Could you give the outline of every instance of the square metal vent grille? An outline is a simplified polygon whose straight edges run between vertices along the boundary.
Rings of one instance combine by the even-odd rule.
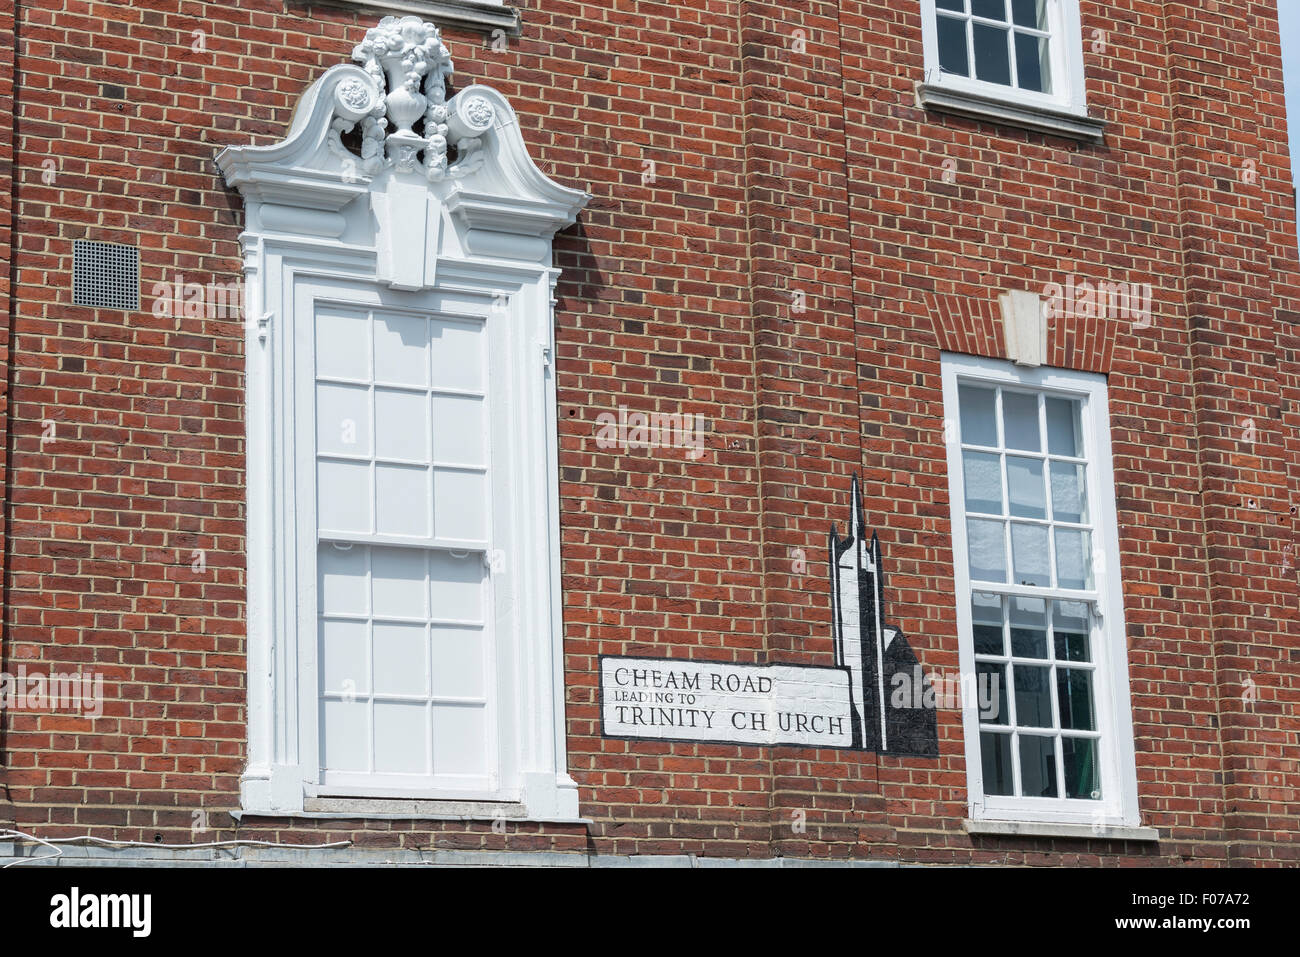
[[[139,288],[139,251],[135,246],[86,240],[74,240],[73,301],[75,305],[120,309],[134,311],[140,309]]]

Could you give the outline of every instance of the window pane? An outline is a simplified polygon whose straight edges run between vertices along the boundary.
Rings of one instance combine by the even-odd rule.
[[[964,12],[964,0],[936,0],[936,6],[940,9],[945,9],[960,12]]]
[[[1013,580],[1015,584],[1042,587],[1051,586],[1048,544],[1048,528],[1044,526],[1013,523],[1011,531],[1012,551],[1014,570]]]
[[[976,77],[983,81],[1009,86],[1011,81],[1008,48],[1007,30],[990,26],[980,23],[972,23],[973,31]]]
[[[381,534],[403,536],[425,537],[431,534],[429,509],[431,472],[423,466],[381,464],[375,466],[376,508],[376,529]]]
[[[997,447],[998,443],[997,438],[995,406],[995,394],[993,390],[967,386],[960,386],[959,391],[961,441],[966,444]]]
[[[439,538],[484,541],[488,538],[488,484],[486,473],[440,469],[435,471],[433,482],[434,510],[434,532]]]
[[[1084,466],[1054,461],[1050,466],[1053,518],[1058,521],[1084,524],[1089,521],[1086,500],[1086,486]]]
[[[435,394],[432,398],[433,430],[433,458],[440,464],[451,464],[483,466],[487,464],[485,439],[487,434],[484,401],[478,398]]]
[[[1004,514],[1002,499],[1002,482],[1000,457],[994,454],[963,451],[963,466],[965,485],[965,507],[967,512],[983,513],[999,515]]]
[[[426,556],[421,549],[377,547],[371,549],[371,578],[373,610],[375,618],[398,619],[425,619],[428,614],[428,591]]]
[[[370,749],[369,705],[367,699],[350,696],[344,700],[326,699],[321,701],[319,717],[322,770],[349,771],[369,771]]]
[[[430,364],[429,350],[430,344],[429,322],[425,317],[400,314],[378,314],[374,316],[375,381],[421,388],[428,384]]]
[[[1005,0],[972,0],[971,11],[973,15],[1005,22],[1006,18]]]
[[[1047,30],[1047,0],[1011,0],[1011,18],[1018,27],[1032,27],[1036,30]]]
[[[319,623],[319,662],[318,669],[321,695],[368,695],[370,684],[369,679],[367,625],[365,621],[345,621],[322,619]]]
[[[370,453],[370,392],[365,386],[345,385],[322,382],[316,384],[317,450],[319,454],[369,457]]]
[[[1085,590],[1093,588],[1091,565],[1090,533],[1059,528],[1055,530],[1058,583],[1061,588]]]
[[[1015,33],[1015,44],[1017,67],[1017,81],[1020,88],[1037,92],[1049,93],[1051,88],[1050,71],[1049,44],[1047,38]]]
[[[484,674],[485,654],[484,632],[482,628],[445,626],[435,626],[431,628],[432,694],[438,696],[480,698],[484,696],[486,687]]]
[[[331,544],[321,543],[318,549],[317,563],[318,579],[318,609],[325,614],[364,616],[369,613],[369,592],[367,576],[368,553],[366,549],[361,547],[338,548]]]
[[[1021,771],[1022,795],[1029,797],[1057,797],[1057,784],[1054,738],[1038,736],[1022,735],[1019,741]]]
[[[480,392],[484,389],[486,346],[485,326],[481,322],[449,317],[436,317],[431,324],[431,351],[432,383],[435,389],[460,389]]]
[[[1051,705],[1051,694],[1049,682],[1051,668],[1016,664],[1012,667],[1015,687],[1016,719],[1017,726],[1051,728],[1053,724]]]
[[[428,462],[430,431],[427,393],[388,389],[378,387],[374,390],[376,445],[376,456],[381,459],[397,459],[422,462]]]
[[[1058,703],[1060,710],[1060,727],[1076,730],[1096,730],[1091,683],[1092,673],[1086,670],[1061,668],[1057,671]]]
[[[999,655],[1004,654],[1001,602],[1000,596],[977,592],[972,597],[972,612],[974,645],[976,654]]]
[[[980,715],[980,720],[985,723],[1006,725],[1010,723],[1011,718],[1008,706],[1007,697],[1006,665],[988,662],[976,662],[977,689],[982,699]]]
[[[488,772],[489,750],[484,743],[490,741],[485,708],[481,706],[469,707],[458,704],[440,704],[433,705],[433,733],[432,752],[434,773],[450,775],[480,775]]]
[[[1007,456],[1007,477],[1009,489],[1010,512],[1011,516],[1043,519],[1047,518],[1042,460]]]
[[[1011,748],[1011,735],[984,732],[980,735],[984,793],[988,795],[1013,795]]]
[[[1009,598],[1010,610],[1011,638],[1012,654],[1019,657],[1038,658],[1047,658],[1046,613],[1046,602],[1041,599]]]
[[[431,581],[431,601],[432,617],[441,621],[480,622],[484,619],[484,571],[481,555],[473,552],[459,556],[452,552],[430,552],[428,556]]]
[[[370,379],[369,326],[365,315],[348,315],[322,310],[316,317],[316,368],[318,376],[342,378],[363,381]]]
[[[1037,395],[1014,392],[1004,392],[1002,396],[1005,442],[1006,448],[1037,452],[1041,451]]]
[[[1102,796],[1097,757],[1097,739],[1071,738],[1062,739],[1066,797],[1097,800]]]
[[[427,660],[428,643],[426,625],[421,623],[374,622],[373,627],[373,651],[374,689],[376,695],[411,695],[424,696],[429,693],[429,670]]]
[[[965,21],[940,15],[936,19],[940,67],[944,71],[965,76],[970,75]]]
[[[1063,661],[1090,661],[1089,640],[1089,623],[1087,607],[1083,602],[1065,602],[1059,601],[1054,603],[1053,618],[1053,630],[1057,660]]]
[[[1080,403],[1075,400],[1048,397],[1045,401],[1049,452],[1054,455],[1083,457],[1083,448],[1081,438]]]
[[[372,532],[371,503],[372,495],[369,463],[361,462],[321,461],[318,465],[318,524],[320,528],[338,532],[367,533]]]
[[[428,773],[430,750],[428,738],[427,707],[424,702],[396,701],[376,701],[373,706],[374,724],[374,771],[378,773],[419,774]]]
[[[1002,522],[976,519],[968,519],[967,524],[970,573],[971,579],[1003,583],[1007,581],[1004,525]]]

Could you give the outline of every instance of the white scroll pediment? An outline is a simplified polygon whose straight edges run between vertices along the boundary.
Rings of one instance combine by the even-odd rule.
[[[341,64],[330,69],[303,94],[285,139],[275,145],[227,147],[216,158],[227,183],[245,197],[250,233],[339,237],[375,247],[378,276],[397,288],[412,289],[431,286],[437,257],[470,255],[549,263],[550,241],[557,231],[572,223],[591,196],[553,182],[529,157],[515,113],[504,96],[491,87],[475,84],[447,98],[444,84],[453,67],[435,27],[414,17],[387,17],[353,52],[358,64]]]

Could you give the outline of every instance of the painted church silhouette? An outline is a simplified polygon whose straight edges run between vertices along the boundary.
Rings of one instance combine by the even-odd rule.
[[[902,631],[887,624],[884,599],[885,580],[880,544],[874,532],[867,539],[858,476],[854,473],[851,490],[851,512],[847,538],[840,539],[834,522],[829,533],[833,639],[836,665],[849,671],[854,749],[931,757],[938,757],[936,710],[914,706],[924,688],[910,692],[920,674],[919,662]],[[909,690],[901,705],[894,703],[894,689],[900,685]]]

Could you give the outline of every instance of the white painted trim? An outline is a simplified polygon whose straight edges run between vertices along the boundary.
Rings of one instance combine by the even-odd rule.
[[[1106,125],[1105,120],[1084,116],[1076,116],[1042,108],[1017,105],[999,99],[928,84],[917,84],[917,103],[919,107],[966,117],[1094,143],[1102,142]]]
[[[1160,833],[1156,828],[1109,825],[1091,825],[1018,821],[974,820],[968,819],[963,821],[964,830],[969,834],[990,836],[1066,838],[1088,840],[1117,840],[1155,842],[1160,840]]]
[[[1094,569],[1100,624],[1101,640],[1096,642],[1098,730],[1102,732],[1101,759],[1103,798],[1099,801],[984,796],[977,707],[972,701],[962,710],[967,768],[969,816],[973,820],[1027,821],[1134,827],[1140,825],[1117,522],[1106,380],[1100,375],[1040,367],[1025,370],[1007,361],[944,353],[941,360],[945,416],[951,423],[947,448],[960,665],[963,675],[976,673],[970,606],[970,582],[958,397],[959,380],[1055,392],[1083,399],[1083,429],[1088,470],[1088,492],[1094,515],[1093,550],[1100,549],[1100,561]]]
[[[518,36],[521,31],[520,15],[517,10],[499,0],[335,0],[335,2],[345,2],[347,6],[370,8],[380,12],[422,15],[439,24],[489,32],[500,30],[511,36]]]
[[[316,510],[297,473],[307,468],[316,433],[302,363],[312,348],[313,298],[325,291],[352,301],[488,314],[492,361],[489,406],[494,412],[491,546],[506,554],[505,573],[490,572],[493,618],[501,629],[496,643],[500,763],[494,779],[450,793],[348,785],[342,798],[363,807],[377,800],[447,798],[514,802],[530,820],[573,820],[578,818],[577,786],[567,773],[560,586],[555,378],[544,358],[554,352],[552,237],[576,218],[590,196],[551,181],[532,163],[510,104],[492,88],[472,84],[445,102],[461,160],[449,166],[432,163],[434,141],[408,130],[387,135],[387,145],[365,163],[341,147],[333,132],[382,108],[375,72],[340,64],[306,90],[285,140],[268,146],[226,147],[216,158],[225,178],[245,199],[246,228],[242,235],[247,312],[249,764],[241,781],[241,806],[247,814],[301,814],[308,798],[340,800],[340,788],[321,785],[315,694]]]

